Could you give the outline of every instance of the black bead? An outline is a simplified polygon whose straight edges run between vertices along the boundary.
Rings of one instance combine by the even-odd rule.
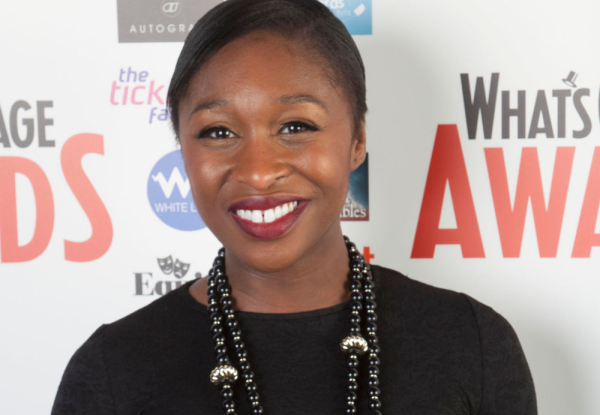
[[[225,399],[223,402],[223,408],[227,410],[234,408],[234,401],[231,399]]]
[[[360,281],[352,281],[350,285],[350,289],[353,291],[357,290],[361,290],[362,286]]]
[[[378,387],[379,385],[379,380],[380,379],[371,377],[369,378],[368,379],[368,386],[371,387]]]
[[[378,345],[374,345],[369,347],[369,352],[370,354],[374,354],[376,355],[380,353],[380,349]]]
[[[377,329],[377,324],[372,322],[368,322],[366,326],[366,331],[369,332],[375,332]]]
[[[236,351],[236,355],[239,360],[249,357],[247,352],[244,347],[244,349],[240,349]],[[242,366],[244,366],[248,365],[248,368],[249,368],[249,364],[246,360],[246,362],[240,363],[242,370],[248,369],[246,368]]]
[[[373,313],[367,313],[366,318],[365,317],[366,322],[371,323],[375,323],[377,320],[377,315]]]
[[[355,392],[348,392],[347,395],[347,402],[352,404],[357,400],[358,396]]]
[[[353,271],[352,271],[350,276],[351,280],[356,281],[360,281],[362,278],[363,277],[361,272]]]
[[[208,312],[211,313],[211,314],[216,312],[220,310],[219,309],[220,307],[216,304],[212,304],[208,306]]]
[[[212,287],[208,287],[207,292],[208,297],[216,295],[218,292],[217,288],[214,286],[210,286]]]
[[[380,393],[380,389],[377,387],[370,387],[368,393],[369,391],[369,394],[370,398],[379,397],[381,392]]]
[[[359,363],[357,359],[348,359],[347,364],[348,369],[356,369],[359,365]]]
[[[354,392],[358,390],[358,383],[355,381],[348,381],[347,386],[347,390],[350,391]],[[379,385],[375,385],[373,386],[377,386]]]
[[[230,297],[225,297],[221,298],[220,302],[223,307],[230,306],[232,305],[232,301]]]
[[[226,352],[226,347],[224,345],[220,345],[215,347],[215,353],[219,355],[225,354]]]
[[[350,379],[354,379],[358,378],[359,374],[358,370],[356,369],[349,369],[348,372],[348,378]]]
[[[360,327],[355,325],[352,325],[350,328],[350,334],[353,335],[359,335],[361,332]]]
[[[361,320],[360,315],[351,315],[350,320],[350,322],[352,325],[359,324]]]
[[[238,325],[238,323],[236,319],[228,319],[226,323],[227,327],[231,329],[236,328]]]
[[[241,337],[241,330],[239,328],[235,328],[230,331],[232,337]]]
[[[217,358],[217,361],[220,366],[221,365],[229,364],[229,360],[227,356],[223,355],[222,355]]]
[[[247,384],[246,385],[245,387],[248,394],[256,391],[257,390],[257,386],[255,382],[251,382]]]
[[[347,406],[345,410],[345,414],[349,415],[353,415],[357,413],[357,408],[354,406]]]
[[[216,276],[215,281],[217,285],[218,286],[222,285],[226,283],[227,283],[227,278],[223,275],[221,274]]]
[[[362,294],[359,292],[352,292],[350,299],[353,301],[361,301],[362,299]]]
[[[373,301],[365,301],[365,306],[366,310],[375,310],[376,308],[376,303]]]
[[[245,370],[243,373],[244,380],[253,380],[254,378],[254,372],[250,370]]]
[[[362,304],[360,303],[352,303],[351,307],[352,311],[361,311],[362,309]]]
[[[255,392],[255,391],[248,394],[248,399],[251,403],[256,402],[259,400],[259,396],[258,392]]]
[[[239,340],[239,341],[234,342],[234,348],[237,350],[241,350],[245,349],[245,345],[243,341]]]
[[[378,400],[371,400],[369,403],[369,409],[373,410],[377,410],[381,408],[381,402]]]
[[[211,331],[213,335],[217,335],[222,333],[223,332],[223,328],[221,324],[217,324],[219,325],[214,325],[211,327]]]
[[[370,357],[368,361],[368,364],[371,365],[376,365],[376,366],[380,365],[380,359],[377,357]]]
[[[230,389],[222,389],[221,394],[221,395],[223,398],[224,399],[233,399],[233,390],[229,388]]]
[[[369,415],[382,415],[382,412],[378,410],[371,410]]]
[[[371,365],[370,365],[368,369],[369,376],[378,376],[379,374],[379,369],[377,366]]]
[[[252,414],[255,415],[262,415],[264,411],[263,410],[262,406],[259,406],[252,408]]]

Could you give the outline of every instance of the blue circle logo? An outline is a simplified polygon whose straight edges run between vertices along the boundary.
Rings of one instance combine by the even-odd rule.
[[[206,227],[196,209],[192,196],[189,180],[185,171],[182,155],[180,149],[164,155],[154,166],[148,179],[147,189],[149,201],[152,209],[161,221],[173,228],[184,231],[194,231]]]

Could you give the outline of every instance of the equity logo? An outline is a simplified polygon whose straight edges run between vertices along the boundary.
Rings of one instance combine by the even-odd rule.
[[[343,22],[351,35],[368,35],[372,34],[372,0],[318,0],[331,10],[335,16]]]
[[[117,0],[118,25],[119,43],[132,42],[177,42],[184,41],[187,35],[197,21],[209,10],[224,0]]]
[[[191,279],[183,279],[187,275],[190,268],[190,263],[186,263],[178,259],[173,260],[173,255],[156,259],[158,265],[161,273],[145,272],[134,272],[135,292],[135,296],[140,296],[163,295],[181,286]],[[202,277],[201,272],[196,272],[193,279],[197,279]],[[160,279],[154,278],[157,273]]]
[[[153,168],[149,177],[147,187],[149,202],[154,212],[162,222],[173,228],[184,231],[193,231],[201,229],[206,226],[198,214],[192,197],[190,185],[184,166],[181,151],[177,150],[162,157]]]

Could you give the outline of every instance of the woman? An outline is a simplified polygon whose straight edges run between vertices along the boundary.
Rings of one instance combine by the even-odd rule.
[[[347,193],[349,174],[365,159],[365,126],[366,100],[364,69],[358,50],[342,23],[316,0],[230,0],[215,7],[199,21],[185,42],[169,88],[169,103],[196,206],[205,223],[224,245],[208,277],[189,283],[123,319],[99,328],[74,355],[62,379],[52,414],[352,414],[536,414],[536,403],[532,378],[518,340],[509,323],[490,308],[465,295],[416,282],[395,271],[366,264],[351,242],[343,239],[339,216]]]

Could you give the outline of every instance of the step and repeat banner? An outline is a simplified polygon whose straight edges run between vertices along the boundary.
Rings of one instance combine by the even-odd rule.
[[[507,317],[519,335],[535,381],[540,415],[596,415],[600,413],[600,238],[600,56],[598,52],[600,5],[593,1],[503,1],[323,0],[354,36],[366,63],[369,112],[367,116],[368,160],[354,173],[342,215],[344,232],[354,240],[370,262],[393,268],[425,283],[467,293]],[[5,2],[0,6],[0,213],[0,414],[48,414],[63,371],[70,357],[100,324],[111,322],[147,304],[185,282],[205,275],[220,245],[197,214],[165,104],[167,87],[183,41],[196,20],[221,0],[120,0],[114,1],[36,0]]]

